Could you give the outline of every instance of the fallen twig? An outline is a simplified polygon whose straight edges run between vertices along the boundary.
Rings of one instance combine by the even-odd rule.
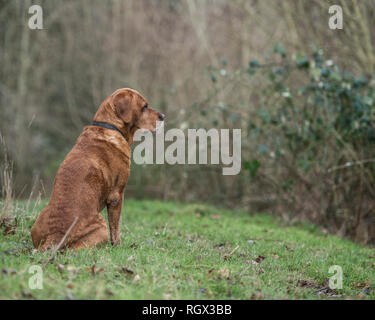
[[[347,162],[343,165],[336,166],[329,169],[328,170],[327,172],[330,173],[330,172],[346,168],[354,166],[362,165],[364,164],[371,163],[375,162],[375,159],[368,159],[364,160],[351,162]]]
[[[52,251],[51,255],[43,264],[43,268],[45,268],[47,264],[53,260],[54,259],[57,252],[59,250],[63,243],[66,239],[73,228],[78,220],[78,218],[77,216],[59,243]]]
[[[238,250],[239,246],[238,244],[229,254],[229,256],[232,256],[234,252]]]

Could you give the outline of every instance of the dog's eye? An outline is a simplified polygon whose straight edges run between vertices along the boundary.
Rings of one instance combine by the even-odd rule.
[[[142,111],[145,111],[148,107],[148,105],[144,105],[142,109]]]

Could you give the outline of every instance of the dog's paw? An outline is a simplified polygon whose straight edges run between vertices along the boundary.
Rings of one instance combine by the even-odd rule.
[[[116,246],[120,245],[121,241],[119,240],[111,240],[111,244],[114,246]]]

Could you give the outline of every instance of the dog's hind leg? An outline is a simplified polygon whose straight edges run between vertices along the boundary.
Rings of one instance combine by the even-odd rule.
[[[109,234],[107,226],[105,221],[101,215],[97,212],[97,216],[93,218],[88,225],[84,226],[78,226],[78,233],[74,234],[67,242],[67,247],[73,249],[79,249],[84,248],[95,247],[99,245],[106,244],[109,240]]]
[[[73,249],[89,248],[94,247],[108,243],[109,239],[108,227],[104,226],[101,225],[96,228],[95,228],[83,236],[72,242],[68,244],[68,248]]]
[[[53,247],[58,245],[59,242],[56,238],[56,237],[47,236],[47,238],[39,243],[39,245],[35,247],[40,251],[45,251]],[[61,247],[60,249],[62,249]],[[61,237],[62,239],[62,236]]]

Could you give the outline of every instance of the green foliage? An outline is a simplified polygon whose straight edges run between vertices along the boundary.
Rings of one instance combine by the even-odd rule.
[[[274,53],[275,53],[279,54],[282,58],[286,58],[286,53],[284,47],[279,44],[276,44],[274,47],[274,51],[273,49]]]
[[[374,78],[365,74],[359,77],[342,70],[330,60],[325,61],[321,51],[317,50],[311,58],[297,54],[293,62],[287,62],[276,68],[261,70],[261,77],[268,78],[269,84],[263,94],[268,97],[278,95],[282,98],[276,107],[265,105],[260,107],[257,113],[261,121],[260,125],[263,131],[268,127],[275,127],[282,136],[284,149],[295,154],[303,154],[297,161],[303,169],[308,171],[312,162],[317,160],[315,156],[321,148],[320,142],[326,142],[332,135],[336,136],[335,142],[339,148],[345,143],[349,143],[354,150],[375,143],[374,103],[375,95],[375,83]],[[300,79],[305,77],[305,82],[289,87],[291,76]],[[280,47],[276,46],[275,53],[284,52]],[[302,76],[297,74],[303,72]]]
[[[343,69],[332,60],[325,58],[321,49],[314,50],[310,55],[287,53],[283,46],[278,43],[263,61],[251,60],[247,66],[231,71],[230,66],[226,66],[234,76],[229,79],[221,77],[214,87],[226,106],[222,127],[230,124],[228,114],[241,114],[241,124],[248,135],[242,146],[243,168],[249,185],[256,183],[262,191],[277,194],[279,203],[284,203],[279,211],[292,211],[291,217],[306,216],[317,222],[336,230],[344,225],[346,234],[355,238],[364,233],[359,231],[359,225],[367,225],[368,231],[375,218],[373,212],[375,192],[375,107],[375,75],[364,73],[360,76]],[[233,89],[224,101],[222,96],[229,84]],[[371,233],[365,241],[375,241],[375,234]],[[219,79],[218,69],[211,68],[215,78]],[[233,97],[240,97],[235,103]]]
[[[243,166],[245,170],[247,170],[252,178],[254,178],[255,177],[258,170],[260,166],[260,162],[257,160],[256,159],[249,161],[245,161]]]

